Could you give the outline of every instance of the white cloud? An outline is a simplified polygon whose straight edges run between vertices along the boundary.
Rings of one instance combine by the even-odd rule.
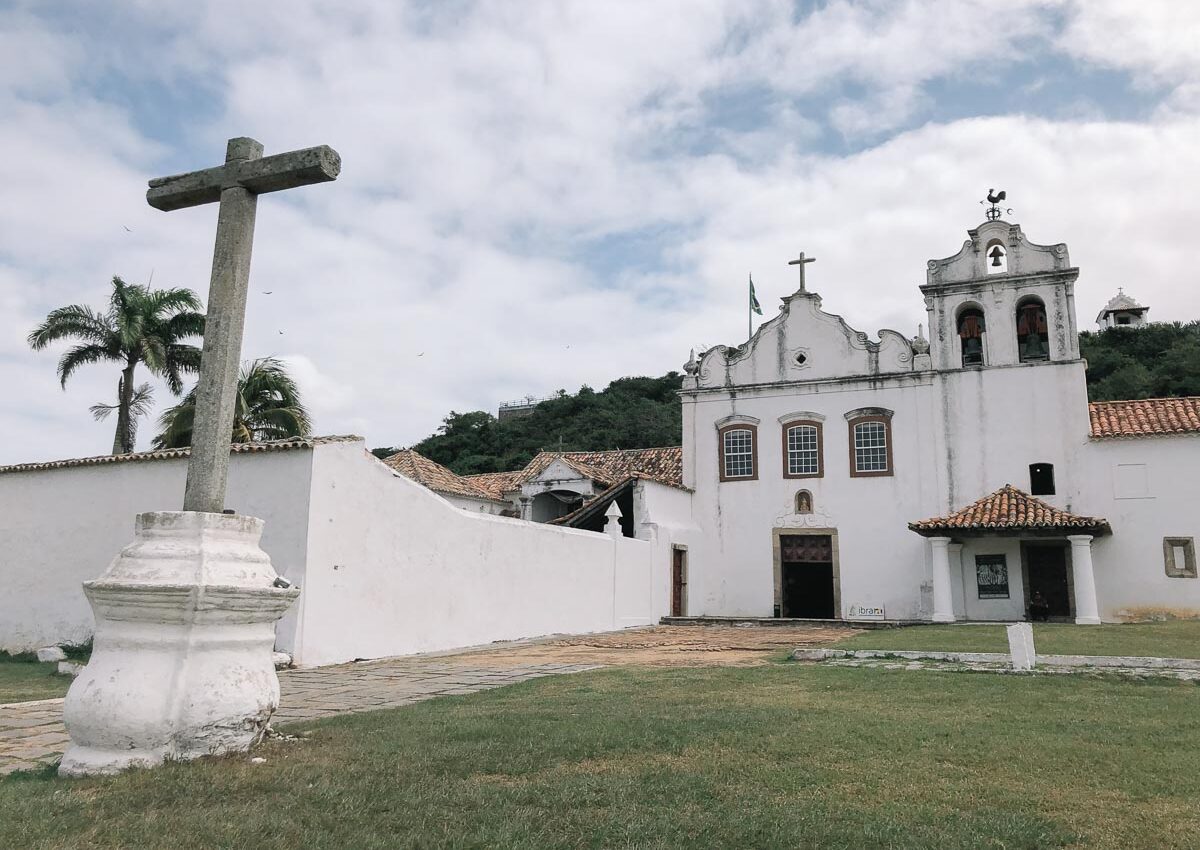
[[[217,163],[227,136],[253,134],[274,151],[328,142],[340,150],[345,166],[339,182],[264,197],[260,204],[243,356],[284,356],[300,381],[320,432],[363,432],[372,445],[406,444],[429,434],[450,409],[493,408],[501,400],[680,367],[692,345],[739,341],[745,333],[745,276],[752,269],[764,305],[795,288],[786,260],[802,249],[819,258],[808,274],[827,307],[866,331],[889,325],[910,334],[925,315],[918,290],[928,258],[953,254],[982,214],[976,202],[988,185],[1005,188],[1030,239],[1068,242],[1082,273],[1077,296],[1082,327],[1120,284],[1162,318],[1200,316],[1196,287],[1179,285],[1189,266],[1191,200],[1183,191],[1200,177],[1196,112],[1178,98],[1146,124],[1110,123],[1097,113],[946,121],[924,90],[929,81],[999,69],[1050,49],[1053,3],[1024,3],[998,25],[990,4],[830,2],[795,22],[791,3],[457,3],[426,6],[293,4],[285,16],[263,3],[148,4],[107,26],[122,36],[102,49],[85,34],[27,16],[8,18],[3,33],[33,32],[47,60],[0,93],[8,119],[0,143],[0,173],[8,201],[0,210],[0,380],[23,391],[0,405],[0,463],[107,451],[112,428],[89,421],[86,406],[111,396],[115,376],[100,366],[81,371],[64,394],[53,377],[54,356],[27,351],[23,336],[50,308],[74,301],[101,304],[110,274],[206,289],[216,209],[158,213],[144,204],[145,180],[182,153],[147,135],[126,92],[96,89],[96,66],[117,78],[138,74],[224,94],[202,117],[173,113],[200,167]],[[1099,43],[1090,3],[1070,7],[1057,47],[1089,62]],[[1129,48],[1119,67],[1169,83],[1192,79],[1184,61]],[[717,123],[713,103],[735,107],[742,91],[763,95],[763,115]],[[828,130],[874,144],[856,154],[823,153],[816,147]],[[638,255],[606,258],[598,246],[619,246],[637,234]],[[0,55],[0,77],[15,80],[16,60]]]

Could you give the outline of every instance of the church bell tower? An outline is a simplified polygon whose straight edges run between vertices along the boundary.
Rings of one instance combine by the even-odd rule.
[[[1077,360],[1079,355],[1073,288],[1079,269],[1071,267],[1066,244],[1040,245],[1030,242],[1017,224],[1010,224],[996,217],[968,231],[969,238],[955,256],[928,262],[926,285],[921,286],[929,316],[931,354],[935,370],[981,369]]]

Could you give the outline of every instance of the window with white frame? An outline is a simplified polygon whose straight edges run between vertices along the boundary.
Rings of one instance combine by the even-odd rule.
[[[859,473],[884,473],[889,471],[888,432],[887,423],[882,421],[867,421],[854,424],[854,472]]]
[[[734,427],[725,430],[722,435],[722,443],[723,479],[743,478],[751,478],[755,476],[754,447],[754,434],[751,429]]]
[[[818,426],[811,424],[796,424],[787,428],[786,435],[787,461],[787,475],[796,477],[803,476],[816,476],[820,474],[820,451]]]

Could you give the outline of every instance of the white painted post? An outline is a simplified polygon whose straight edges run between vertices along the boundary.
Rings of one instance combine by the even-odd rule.
[[[959,607],[958,613],[962,613],[963,619],[967,619],[965,580],[962,563],[962,557],[963,543],[953,542],[948,545],[948,553],[951,576],[952,607],[956,602]]]
[[[1007,626],[1007,634],[1013,670],[1024,671],[1032,670],[1036,663],[1036,657],[1032,625],[1026,621]]]
[[[932,622],[954,622],[956,618],[953,610],[952,591],[948,548],[951,541],[949,537],[929,537],[932,550],[933,591],[934,610],[932,617]]]
[[[623,514],[615,499],[609,506],[605,513],[606,521],[604,529],[607,534],[612,537],[617,538],[623,537],[623,531],[621,527],[620,520]]]
[[[1080,624],[1101,624],[1091,552],[1092,535],[1069,535],[1068,539],[1071,545],[1072,564],[1076,613],[1075,623]]]

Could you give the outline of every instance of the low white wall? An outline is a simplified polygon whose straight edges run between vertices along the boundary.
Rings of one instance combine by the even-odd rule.
[[[453,648],[556,633],[584,633],[653,622],[651,547],[647,542],[461,511],[420,485],[398,475],[364,451],[361,443],[319,445],[314,449],[307,566],[300,604],[300,621],[295,650],[296,663],[312,665]]]
[[[124,546],[132,541],[135,516],[144,511],[179,509],[182,502],[187,459],[131,461],[0,474],[0,649],[17,652],[52,644],[83,642],[92,636],[94,622],[81,583],[97,578]],[[277,572],[302,585],[307,531],[309,481],[312,453],[308,448],[232,455],[227,506],[266,520],[262,544]],[[289,648],[294,614],[289,614],[279,627],[281,648]]]

